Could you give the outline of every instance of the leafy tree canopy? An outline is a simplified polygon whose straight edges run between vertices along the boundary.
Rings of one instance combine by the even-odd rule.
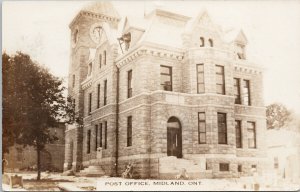
[[[269,129],[280,128],[288,124],[291,120],[291,112],[283,105],[279,103],[275,103],[268,106],[267,107],[266,116],[267,114],[267,128]]]

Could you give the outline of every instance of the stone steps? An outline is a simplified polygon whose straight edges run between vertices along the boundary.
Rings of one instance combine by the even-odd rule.
[[[97,165],[99,166],[95,165],[92,165],[90,166],[86,168],[85,168],[78,173],[75,174],[79,176],[92,177],[97,177],[104,176],[105,174],[105,173],[101,167],[102,166]]]

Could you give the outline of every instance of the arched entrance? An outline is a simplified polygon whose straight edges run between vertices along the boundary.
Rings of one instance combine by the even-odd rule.
[[[179,120],[175,117],[170,117],[167,123],[167,155],[170,156],[175,156],[178,158],[182,158],[182,135],[181,124]]]

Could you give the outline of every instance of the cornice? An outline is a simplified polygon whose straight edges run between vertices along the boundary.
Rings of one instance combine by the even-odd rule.
[[[175,49],[158,46],[157,45],[145,44],[147,45],[142,45],[138,46],[121,56],[122,57],[117,58],[116,65],[119,67],[126,65],[126,64],[131,62],[141,56],[146,55],[161,58],[176,60],[178,61],[182,61],[184,57],[184,51],[182,50]]]

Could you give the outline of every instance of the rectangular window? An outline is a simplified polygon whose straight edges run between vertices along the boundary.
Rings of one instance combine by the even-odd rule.
[[[236,148],[242,148],[242,137],[241,126],[241,122],[240,120],[236,120],[235,122],[236,142]]]
[[[100,84],[98,84],[97,87],[97,108],[101,107],[100,106]]]
[[[242,165],[238,165],[238,172],[242,172]]]
[[[243,80],[243,97],[244,105],[249,105],[249,106],[251,105],[250,96],[250,81],[248,80]]]
[[[100,54],[99,57],[99,68],[101,68],[102,62],[102,54]]]
[[[89,99],[88,112],[89,116],[91,113],[92,99],[92,93],[89,93]]]
[[[201,144],[205,144],[206,142],[206,128],[205,113],[203,112],[199,112],[198,115],[198,143]]]
[[[107,103],[107,80],[105,80],[104,83],[104,105],[108,104]]]
[[[257,171],[257,166],[255,165],[251,165],[251,169],[255,172]]]
[[[128,116],[130,117],[127,117],[127,146],[132,146],[132,116]]]
[[[161,74],[160,72],[161,76],[161,86],[162,90],[168,91],[172,91],[172,67],[165,66],[161,66],[160,68]]]
[[[100,123],[99,126],[99,132],[100,134],[99,137],[100,135],[99,140],[99,146],[102,147],[102,123]]]
[[[229,171],[229,164],[227,163],[220,163],[219,166],[219,170],[222,171]]]
[[[240,79],[236,78],[234,78],[234,92],[235,100],[235,104],[241,104],[241,100],[240,85]]]
[[[107,55],[105,50],[103,53],[103,64],[106,65],[106,59]]]
[[[72,87],[75,87],[75,75],[73,75],[72,80]]]
[[[91,136],[91,130],[88,130],[87,133],[87,154],[91,153],[90,152],[90,148]]]
[[[248,138],[248,148],[256,148],[256,131],[255,122],[247,122]]]
[[[95,125],[95,151],[97,151],[98,145],[98,125]]]
[[[17,161],[18,161],[22,162],[23,160],[23,153],[22,148],[16,148],[17,152]]]
[[[218,143],[221,144],[227,144],[227,129],[226,118],[226,114],[224,113],[218,113],[217,117],[218,121]]]
[[[225,92],[225,85],[224,70],[224,66],[222,66],[216,65],[216,90],[217,94],[223,94],[224,96]]]
[[[204,81],[204,65],[202,64],[197,64],[197,93],[203,93],[205,92]]]
[[[104,138],[105,136],[104,141],[104,149],[107,149],[107,121],[105,121],[104,124],[104,131],[105,133]]]
[[[129,71],[128,72],[128,88],[127,92],[128,90],[128,96],[127,94],[128,98],[132,97],[132,70],[131,70]]]

